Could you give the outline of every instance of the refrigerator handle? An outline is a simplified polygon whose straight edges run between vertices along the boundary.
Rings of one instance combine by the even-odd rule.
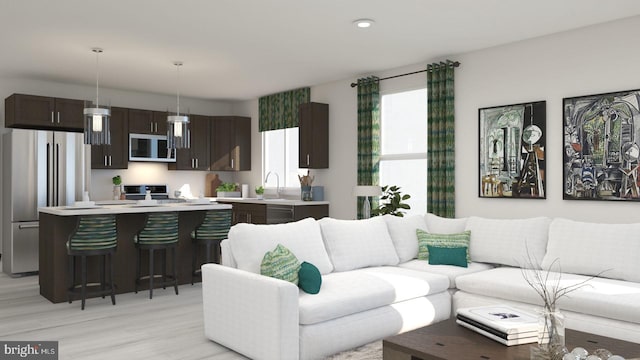
[[[47,142],[46,147],[46,205],[47,207],[51,206],[52,199],[51,188],[52,190],[51,181],[51,175],[50,175],[52,170],[51,167],[51,144]]]
[[[55,196],[55,201],[54,206],[59,206],[60,204],[59,198],[60,176],[59,170],[60,160],[59,155],[60,157],[59,151],[60,153],[60,145],[56,143],[55,160],[55,182],[54,186]]]

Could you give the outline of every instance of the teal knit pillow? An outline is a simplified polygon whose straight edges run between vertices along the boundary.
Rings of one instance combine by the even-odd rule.
[[[439,247],[427,245],[429,253],[429,257],[428,262],[432,265],[452,265],[462,267],[468,267],[467,259],[466,257],[467,251],[467,247],[454,247],[450,248],[446,247]]]
[[[299,279],[298,275],[301,265],[299,261],[291,251],[279,243],[275,249],[266,253],[263,258],[261,265],[261,275],[263,275],[291,282],[296,285],[298,285]]]
[[[418,239],[418,259],[425,260],[429,260],[429,250],[427,246],[445,247],[449,248],[458,247],[467,247],[466,256],[467,262],[471,262],[471,261],[468,249],[470,244],[470,237],[471,231],[468,230],[461,233],[449,234],[434,234],[426,232],[417,228],[416,232]]]
[[[302,262],[299,272],[299,287],[305,292],[311,294],[315,294],[319,293],[321,287],[322,281],[321,273],[316,266],[307,262]]]

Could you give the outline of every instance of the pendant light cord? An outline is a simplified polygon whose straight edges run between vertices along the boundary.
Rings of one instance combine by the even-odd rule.
[[[175,62],[174,64],[176,65],[177,71],[177,110],[176,115],[179,116],[180,114],[180,82],[179,69],[182,64],[181,62]]]
[[[99,48],[96,48],[92,50],[96,53],[96,100],[95,107],[98,108],[99,106],[99,55],[103,50]]]

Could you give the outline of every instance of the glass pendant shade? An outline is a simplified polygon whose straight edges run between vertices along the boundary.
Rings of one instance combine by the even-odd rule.
[[[110,145],[110,119],[111,113],[109,107],[101,106],[99,104],[99,61],[98,63],[99,54],[104,51],[98,47],[91,50],[96,54],[96,98],[94,103],[86,103],[83,111],[84,117],[84,143],[91,145]]]
[[[181,149],[190,148],[190,141],[189,118],[188,116],[180,114],[180,102],[179,79],[179,69],[183,62],[176,61],[174,64],[177,70],[177,81],[178,85],[177,96],[177,105],[175,114],[167,116],[167,145],[168,149]]]
[[[110,132],[110,109],[106,107],[101,107],[94,104],[86,104],[84,110],[84,143],[92,145],[111,145]]]

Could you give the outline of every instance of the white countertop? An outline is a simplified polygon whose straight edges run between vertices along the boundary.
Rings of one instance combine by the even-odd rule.
[[[304,201],[297,199],[286,199],[282,198],[274,199],[268,199],[246,198],[217,198],[217,201],[226,202],[230,202],[247,203],[256,204],[279,205],[299,206],[320,205],[327,205],[330,203],[327,201]]]
[[[121,204],[115,205],[111,204],[107,205],[97,205],[93,207],[87,207],[85,208],[72,206],[50,207],[42,207],[38,208],[39,212],[62,216],[92,215],[109,214],[140,213],[159,212],[182,211],[214,210],[225,209],[231,209],[232,205],[213,202],[209,204],[183,203],[177,203],[159,204],[151,206],[139,206],[134,203]]]

